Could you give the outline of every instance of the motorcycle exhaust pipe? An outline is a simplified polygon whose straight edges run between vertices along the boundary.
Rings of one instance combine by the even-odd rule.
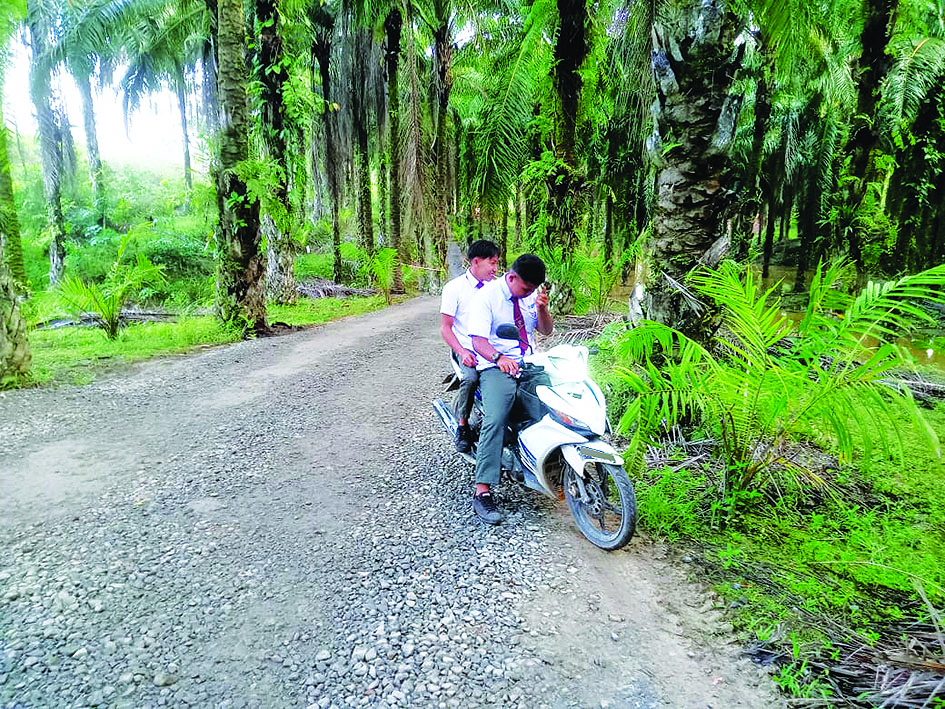
[[[451,436],[451,440],[456,438],[458,427],[458,422],[453,412],[451,407],[446,404],[446,402],[441,399],[438,398],[433,401],[434,408],[446,431]]]

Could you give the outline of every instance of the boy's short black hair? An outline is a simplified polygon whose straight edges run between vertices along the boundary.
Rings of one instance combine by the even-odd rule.
[[[532,285],[537,287],[544,283],[546,275],[546,267],[541,258],[536,255],[527,253],[519,256],[513,264],[511,270],[518,274],[523,280]]]
[[[499,255],[499,247],[493,242],[489,240],[477,240],[470,245],[467,254],[467,260],[471,263],[474,258],[489,259]]]

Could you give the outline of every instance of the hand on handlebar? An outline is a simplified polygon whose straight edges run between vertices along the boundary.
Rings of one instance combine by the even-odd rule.
[[[520,368],[518,362],[502,354],[496,363],[499,369],[506,374],[514,377],[518,377]]]
[[[475,367],[477,362],[476,355],[472,352],[468,350],[464,350],[460,360],[462,364],[468,367]]]

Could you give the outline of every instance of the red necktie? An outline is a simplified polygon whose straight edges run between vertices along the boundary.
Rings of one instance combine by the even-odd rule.
[[[513,309],[513,315],[514,321],[519,333],[519,346],[522,354],[525,354],[529,345],[527,332],[526,331],[524,318],[521,311],[518,298],[512,297]]]

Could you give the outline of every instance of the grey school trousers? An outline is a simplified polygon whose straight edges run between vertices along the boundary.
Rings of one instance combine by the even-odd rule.
[[[517,420],[536,420],[542,416],[542,405],[535,394],[535,387],[540,384],[550,384],[549,379],[543,368],[524,365],[518,380],[504,373],[497,367],[492,367],[480,372],[480,388],[483,404],[483,420],[478,444],[475,482],[493,485],[499,483],[501,470],[501,455],[505,430],[510,414]]]

